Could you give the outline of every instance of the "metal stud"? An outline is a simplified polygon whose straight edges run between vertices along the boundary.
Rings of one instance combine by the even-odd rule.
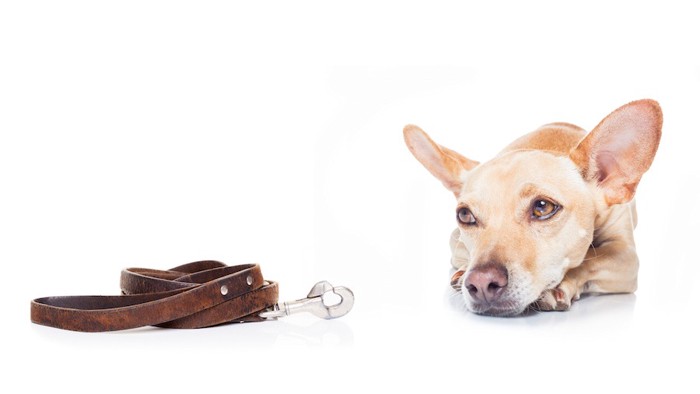
[[[249,286],[253,284],[253,277],[250,275],[248,275],[246,279],[246,282]]]
[[[221,286],[220,290],[222,295],[226,295],[228,293],[228,289],[226,285],[222,285],[224,286]]]

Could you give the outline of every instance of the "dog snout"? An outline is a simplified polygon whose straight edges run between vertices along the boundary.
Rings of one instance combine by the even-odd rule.
[[[508,273],[506,268],[502,264],[494,263],[490,263],[482,266],[476,267],[469,272],[465,280],[465,287],[471,297],[475,302],[482,303],[492,303],[498,301],[501,297],[508,283]]]

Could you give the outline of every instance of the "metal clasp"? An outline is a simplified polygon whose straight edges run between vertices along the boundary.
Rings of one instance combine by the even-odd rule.
[[[273,307],[259,314],[261,318],[272,319],[282,317],[301,312],[309,312],[320,318],[331,319],[343,316],[349,312],[352,308],[354,303],[354,295],[352,291],[345,287],[335,287],[326,281],[321,281],[314,285],[306,298],[301,299],[294,301],[275,304]],[[335,303],[331,298],[334,294],[341,299]]]

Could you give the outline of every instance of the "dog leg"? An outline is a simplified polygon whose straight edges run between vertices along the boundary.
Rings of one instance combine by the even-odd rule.
[[[573,301],[578,300],[581,294],[592,293],[630,293],[635,291],[637,286],[637,276],[639,263],[634,244],[626,240],[619,240],[608,242],[596,248],[590,247],[582,264],[568,271],[560,284],[554,289],[546,290],[534,305],[537,309],[545,311],[563,311],[569,309]]]
[[[466,248],[459,238],[460,236],[460,231],[457,227],[452,233],[450,237],[450,246],[452,254],[451,257],[451,263],[454,268],[458,270],[463,270],[469,263],[469,254]]]

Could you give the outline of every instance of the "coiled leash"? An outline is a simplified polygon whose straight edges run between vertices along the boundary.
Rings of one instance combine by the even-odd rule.
[[[146,326],[154,326],[172,328],[200,328],[235,322],[246,322],[270,320],[300,312],[308,312],[325,319],[341,317],[351,311],[355,297],[349,288],[335,287],[324,281],[316,284],[306,298],[290,302],[278,303],[278,283],[264,279],[259,264],[228,266],[220,262],[208,260],[189,263],[165,271],[141,268],[124,269],[121,274],[122,296],[69,296],[37,298],[31,302],[31,321],[38,324],[72,331],[93,332],[123,330]],[[330,301],[330,295],[340,300],[335,302]]]

